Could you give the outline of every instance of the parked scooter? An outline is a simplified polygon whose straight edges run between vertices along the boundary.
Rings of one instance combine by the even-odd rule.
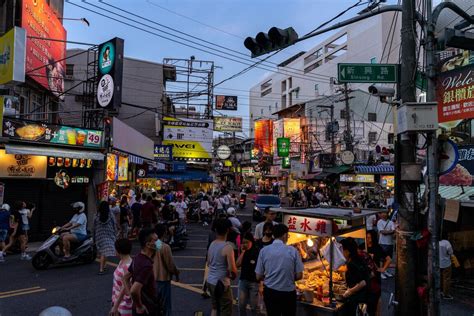
[[[66,232],[58,226],[52,229],[52,234],[37,250],[32,259],[32,264],[35,269],[40,270],[46,269],[52,264],[61,265],[59,264],[82,263],[90,263],[94,262],[97,256],[97,251],[93,241],[92,236],[88,235],[86,240],[81,243],[71,243],[71,255],[67,260],[63,257],[60,245],[61,233]]]

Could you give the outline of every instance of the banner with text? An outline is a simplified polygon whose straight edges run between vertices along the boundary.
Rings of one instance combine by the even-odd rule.
[[[242,118],[238,117],[214,117],[214,130],[220,132],[242,132]]]

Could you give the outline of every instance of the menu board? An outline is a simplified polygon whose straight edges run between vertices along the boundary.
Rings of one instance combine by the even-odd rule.
[[[103,132],[99,130],[93,130],[46,123],[34,121],[30,121],[17,119],[5,118],[3,122],[2,131],[2,136],[17,140],[31,141],[45,143],[57,144],[81,147],[93,147],[98,148],[102,147],[103,137]]]

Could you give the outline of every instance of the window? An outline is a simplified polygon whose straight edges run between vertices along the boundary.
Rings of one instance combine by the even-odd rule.
[[[281,91],[284,92],[287,90],[286,85],[286,80],[283,80],[281,83]]]
[[[376,113],[368,113],[368,121],[374,122],[377,121],[377,117]]]
[[[292,78],[291,76],[288,80],[288,86],[290,90],[292,87]]]
[[[344,109],[340,111],[340,119],[346,119],[347,115],[346,116],[346,112]]]
[[[377,132],[370,132],[368,133],[369,143],[375,143],[377,140]]]
[[[322,64],[322,60],[319,61],[309,66],[304,69],[304,73],[308,73],[317,68]]]
[[[310,55],[304,58],[304,65],[308,64],[317,59],[323,55],[323,48],[319,48],[319,49]]]
[[[261,110],[261,115],[265,114],[264,113],[263,107]]]
[[[388,144],[394,144],[394,133],[389,133],[388,136]]]
[[[261,92],[261,97],[263,97],[271,93],[272,92],[272,88],[270,86],[270,88],[266,90]]]
[[[286,108],[286,103],[287,105],[286,99],[287,101],[286,95],[282,95],[281,99],[282,109],[285,108]]]
[[[68,77],[72,77],[74,74],[74,64],[66,64],[66,76]]]

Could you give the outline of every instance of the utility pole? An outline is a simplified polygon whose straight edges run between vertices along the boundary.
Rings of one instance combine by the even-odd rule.
[[[349,103],[349,92],[347,83],[344,83],[344,93],[345,109],[346,129],[346,133],[345,138],[346,146],[345,150],[348,151],[353,151],[352,135],[351,130],[351,113]]]
[[[330,110],[331,128],[331,154],[334,155],[336,154],[335,137],[335,131],[333,130],[334,126],[334,103],[335,102],[331,101]]]
[[[416,133],[404,133],[397,136],[397,180],[396,199],[399,205],[398,216],[398,229],[396,233],[397,270],[396,275],[396,299],[398,303],[396,315],[421,315],[421,301],[416,292],[417,272],[417,250],[415,242],[411,238],[416,228],[415,199],[416,185],[405,180],[403,174],[407,172],[405,168],[416,163]],[[415,72],[417,68],[416,55],[416,49],[415,0],[403,0],[402,7],[401,48],[401,67],[400,90],[401,103],[416,101]]]

